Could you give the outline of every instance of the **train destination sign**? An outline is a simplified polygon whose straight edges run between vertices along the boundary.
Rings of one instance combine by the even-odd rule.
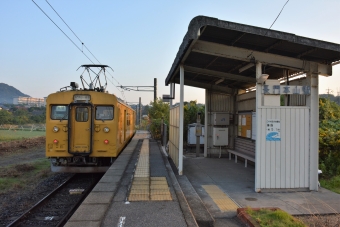
[[[90,95],[74,95],[74,101],[90,101],[91,97]]]
[[[310,95],[311,90],[310,86],[299,86],[291,85],[293,86],[281,85],[263,85],[263,88],[262,93],[266,95],[270,95],[289,94],[295,94],[306,95]]]

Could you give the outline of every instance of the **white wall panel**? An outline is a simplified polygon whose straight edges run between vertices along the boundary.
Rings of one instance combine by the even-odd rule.
[[[256,92],[248,92],[250,93],[245,93],[237,96],[237,111],[255,111],[256,109]]]
[[[256,165],[260,165],[260,170],[257,174],[259,184],[256,188],[266,189],[293,188],[309,188],[309,132],[309,107],[261,107],[259,111],[261,132],[262,134],[257,137],[260,146],[260,150],[255,154],[260,156]],[[281,141],[266,141],[266,132],[267,128],[266,124],[268,119],[276,119],[280,120],[280,129]]]
[[[181,107],[177,106],[170,109],[170,116],[169,135],[169,154],[171,158],[175,164],[178,169],[179,163],[179,112],[179,108]]]

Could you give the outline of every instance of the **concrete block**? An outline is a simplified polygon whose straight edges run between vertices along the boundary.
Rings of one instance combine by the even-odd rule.
[[[108,207],[108,205],[106,204],[96,204],[98,205],[90,204],[92,205],[86,204],[82,204],[76,211],[72,216],[70,219],[70,221],[101,221],[103,218]]]
[[[87,227],[100,227],[101,223],[101,221],[71,221],[67,222],[64,226],[65,227],[80,227],[78,226]]]
[[[98,183],[94,188],[92,191],[93,192],[115,192],[118,186],[118,184],[116,183]]]
[[[108,175],[109,176],[104,175],[100,180],[99,183],[118,183],[120,181],[121,177],[122,176]]]
[[[104,176],[122,176],[124,172],[124,170],[122,169],[109,169],[105,174]]]
[[[111,201],[113,197],[114,193],[112,192],[91,192],[86,198],[82,204],[109,204]]]

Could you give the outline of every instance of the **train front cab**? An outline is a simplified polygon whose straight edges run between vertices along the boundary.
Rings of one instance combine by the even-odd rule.
[[[94,92],[90,95],[86,94],[74,94],[74,92],[63,92],[50,95],[47,100],[46,125],[46,156],[51,158],[51,169],[55,172],[104,172],[108,169],[115,157],[117,157],[125,141],[119,141],[117,132],[119,119],[119,111],[116,98],[112,95]],[[64,103],[68,100],[69,104]],[[101,103],[95,105],[92,103]]]

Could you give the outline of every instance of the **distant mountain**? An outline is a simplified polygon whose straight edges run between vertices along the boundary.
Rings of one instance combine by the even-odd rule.
[[[3,104],[12,104],[13,102],[13,98],[15,98],[19,96],[30,97],[30,96],[25,94],[21,92],[17,89],[12,86],[8,85],[4,83],[0,83],[0,103]]]

